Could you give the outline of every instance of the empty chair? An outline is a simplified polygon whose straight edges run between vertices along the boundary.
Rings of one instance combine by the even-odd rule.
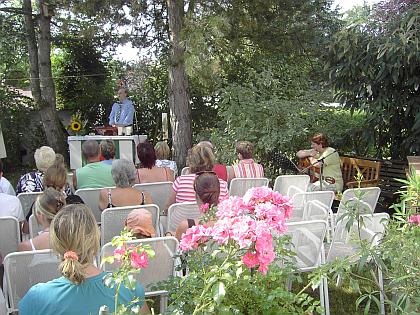
[[[61,276],[58,269],[60,262],[57,257],[50,249],[46,250],[40,250],[23,252],[9,253],[4,259],[5,274],[4,274],[6,286],[5,292],[6,298],[9,302],[8,313],[17,311],[17,306],[19,302],[30,288],[34,285],[52,280]]]
[[[158,183],[153,183],[137,184],[132,187],[141,191],[148,192],[150,195],[152,199],[153,203],[157,205],[161,211],[165,208],[167,200],[169,195],[172,190],[172,182],[156,182]]]
[[[159,235],[159,209],[156,205],[152,204],[144,205],[122,207],[118,207],[108,208],[103,211],[101,215],[101,244],[105,244],[111,241],[114,236],[120,235],[120,232],[124,229],[125,225],[125,221],[128,215],[132,210],[141,208],[149,211],[152,215],[152,220],[155,230]]]
[[[276,178],[274,185],[273,190],[278,192],[283,195],[288,195],[290,196],[289,190],[291,186],[298,188],[301,192],[306,192],[309,184],[310,178],[308,175],[281,175]]]
[[[20,235],[20,231],[19,224],[18,220],[14,217],[10,216],[6,216],[4,217],[0,217],[0,252],[4,258],[8,254],[17,251],[17,247],[21,240]]]
[[[161,281],[166,280],[175,275],[175,268],[176,260],[175,256],[178,246],[178,242],[176,238],[172,237],[160,237],[156,238],[146,238],[127,242],[127,244],[146,244],[151,246],[155,253],[155,256],[151,259],[149,261],[148,267],[143,270],[139,273],[134,274],[134,277],[145,287],[146,297],[155,296],[160,296],[160,312],[164,314],[167,304],[167,299],[168,291],[151,291],[151,287]],[[115,248],[109,242],[101,248],[101,258],[112,255]],[[103,266],[104,271],[113,271],[118,267],[116,263],[112,264],[105,263]]]
[[[309,220],[328,220],[328,218],[335,195],[333,191],[315,191],[313,192],[302,192],[294,194],[292,198],[292,202],[294,206],[293,215],[290,221]]]
[[[22,192],[24,193],[19,193],[17,196],[21,203],[23,212],[24,212],[24,216],[26,217],[30,210],[37,197],[41,194],[43,193],[41,192]]]
[[[43,227],[39,224],[38,223],[35,216],[32,214],[29,218],[29,230],[30,238],[32,239],[37,236],[38,236],[39,232],[43,231]]]
[[[94,215],[97,222],[100,223],[101,221],[101,212],[99,209],[99,199],[100,191],[104,189],[114,188],[116,187],[105,187],[103,188],[88,188],[80,189],[76,190],[75,194],[81,197],[81,198],[85,204],[87,206],[91,209]]]
[[[326,221],[320,220],[313,220],[311,221],[304,221],[287,223],[288,228],[286,235],[290,236],[292,248],[291,249],[296,255],[296,266],[300,272],[305,272],[310,271],[315,269],[325,262],[324,259],[324,247],[323,245],[328,225]],[[322,279],[320,286],[320,300],[321,304],[325,309],[325,314],[329,314],[329,308],[328,295],[326,295],[328,288],[327,279]]]
[[[247,191],[251,188],[255,187],[268,186],[269,180],[266,178],[235,178],[230,182],[229,191],[229,195],[232,196],[238,196],[240,197],[244,196]]]
[[[186,202],[184,203],[176,203],[171,205],[168,210],[167,222],[167,226],[165,232],[175,232],[180,223],[184,220],[189,219],[197,219],[202,215],[196,202]]]

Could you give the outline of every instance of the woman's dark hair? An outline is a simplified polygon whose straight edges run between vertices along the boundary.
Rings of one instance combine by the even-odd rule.
[[[219,204],[218,203],[220,192],[220,184],[219,180],[217,176],[214,172],[202,172],[204,173],[199,173],[195,179],[194,184],[194,189],[198,198],[204,203],[208,203],[210,206]]]
[[[328,140],[324,133],[317,133],[319,134],[315,134],[311,139],[311,142],[315,143],[319,145],[322,145],[323,148],[328,147]]]
[[[153,146],[150,142],[146,141],[145,142],[139,143],[137,147],[137,154],[139,159],[142,166],[143,167],[151,169],[155,164],[156,160],[156,156],[155,151]]]

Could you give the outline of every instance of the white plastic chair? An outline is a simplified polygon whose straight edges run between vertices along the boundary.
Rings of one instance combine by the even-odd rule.
[[[2,290],[0,287],[0,315],[7,315],[7,308],[6,301]]]
[[[281,175],[276,178],[274,185],[273,190],[278,192],[282,195],[291,195],[289,191],[290,186],[298,187],[301,192],[306,192],[310,181],[310,177],[307,175]]]
[[[153,203],[157,205],[161,211],[166,208],[166,204],[168,197],[172,190],[172,187],[173,183],[171,182],[156,182],[158,183],[153,183],[137,184],[132,187],[139,190],[139,191],[143,191],[148,192],[151,196]]]
[[[17,245],[21,242],[19,222],[15,217],[10,216],[0,217],[0,252],[4,258],[8,254],[17,251]]]
[[[359,232],[357,226],[357,222],[354,222],[349,231],[345,228],[349,219],[346,217],[336,223],[337,225],[333,237],[333,239],[328,251],[326,261],[331,262],[340,257],[346,257],[354,255],[360,249],[360,245],[358,236]],[[360,236],[362,241],[368,241],[371,247],[377,246],[384,235],[386,227],[389,221],[389,215],[386,213],[374,213],[372,214],[367,214],[361,215],[363,222],[363,226],[361,227]],[[381,288],[380,293],[380,314],[385,314],[384,297],[383,292],[383,278],[382,271],[379,267],[377,268],[378,274],[378,280]],[[357,257],[352,258],[356,261]]]
[[[30,210],[33,204],[36,200],[39,195],[43,193],[41,192],[22,192],[24,193],[19,193],[17,196],[21,203],[23,212],[24,212],[24,216],[26,217]]]
[[[38,223],[34,214],[32,214],[29,218],[29,230],[30,238],[33,238],[39,235],[39,231],[40,233],[43,229],[41,225],[39,224]]]
[[[323,220],[327,221],[332,205],[335,195],[333,191],[317,191],[313,192],[302,192],[294,194],[292,198],[292,202],[294,206],[292,219],[291,217],[290,222],[296,221],[305,220],[303,221],[315,220]]]
[[[101,215],[101,244],[105,244],[111,241],[114,236],[118,236],[125,226],[125,221],[128,215],[132,210],[142,208],[148,210],[152,215],[152,221],[157,235],[160,235],[159,224],[159,209],[157,205],[151,204],[146,205],[141,205],[122,207],[118,207],[108,208],[103,211]]]
[[[76,190],[75,194],[81,197],[81,198],[85,204],[87,206],[91,209],[94,215],[97,222],[100,223],[101,221],[101,212],[99,208],[99,201],[100,191],[104,189],[111,189],[116,187],[105,187],[103,188],[88,188],[80,189]]]
[[[269,180],[266,178],[235,178],[230,182],[229,191],[229,195],[232,196],[237,196],[241,197],[245,195],[245,194],[250,188],[257,187],[268,186]]]
[[[165,232],[175,232],[180,223],[184,220],[189,219],[198,219],[202,215],[196,202],[185,202],[183,203],[176,203],[171,205],[168,210],[167,223]]]
[[[184,167],[183,169],[182,167],[181,174],[181,175],[185,175],[190,174],[190,168],[188,167]]]
[[[328,225],[327,221],[321,220],[314,220],[310,221],[304,221],[287,223],[288,229],[285,235],[290,235],[292,246],[291,250],[295,252],[296,256],[296,262],[298,270],[302,272],[312,271],[321,265],[325,263],[324,248],[324,240],[327,230]],[[329,308],[328,293],[328,287],[327,278],[322,278],[320,285],[320,301],[321,305],[325,310],[325,314],[329,314]]]
[[[4,259],[4,264],[5,272],[4,274],[6,286],[5,292],[6,298],[9,302],[8,312],[10,313],[18,311],[17,306],[19,302],[30,288],[35,284],[42,283],[52,280],[61,276],[59,270],[58,270],[60,262],[56,255],[49,249],[45,250],[41,250],[10,253]]]
[[[135,240],[126,243],[129,244],[146,244],[151,246],[155,253],[154,258],[150,259],[148,267],[143,270],[139,273],[134,274],[134,276],[142,285],[145,288],[146,296],[154,296],[158,295],[161,296],[160,304],[162,305],[160,309],[161,313],[166,309],[167,301],[167,291],[151,291],[151,286],[160,281],[166,280],[175,275],[175,269],[176,259],[175,255],[178,248],[178,242],[176,238],[172,237],[159,237],[157,238],[150,238]],[[115,248],[109,242],[101,248],[101,258],[112,255]],[[113,271],[118,267],[117,263],[111,264],[105,263],[103,266],[104,271]]]

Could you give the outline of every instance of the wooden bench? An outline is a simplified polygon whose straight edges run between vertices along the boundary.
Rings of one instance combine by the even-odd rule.
[[[341,163],[341,167],[344,184],[343,189],[357,187],[358,183],[356,180],[356,176],[360,173],[363,177],[360,183],[360,187],[371,187],[378,186],[381,166],[381,162],[377,161],[355,158],[351,157],[344,156],[340,157]]]

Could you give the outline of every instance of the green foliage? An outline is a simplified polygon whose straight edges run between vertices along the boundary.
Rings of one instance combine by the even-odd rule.
[[[332,84],[337,93],[337,99],[351,109],[362,108],[369,114],[368,119],[373,132],[365,134],[370,143],[374,144],[377,156],[390,156],[394,158],[400,158],[420,152],[420,82],[418,45],[420,36],[420,10],[418,6],[413,6],[406,12],[395,16],[390,20],[384,23],[378,23],[374,15],[365,23],[344,28],[335,34],[330,47],[327,66]]]

